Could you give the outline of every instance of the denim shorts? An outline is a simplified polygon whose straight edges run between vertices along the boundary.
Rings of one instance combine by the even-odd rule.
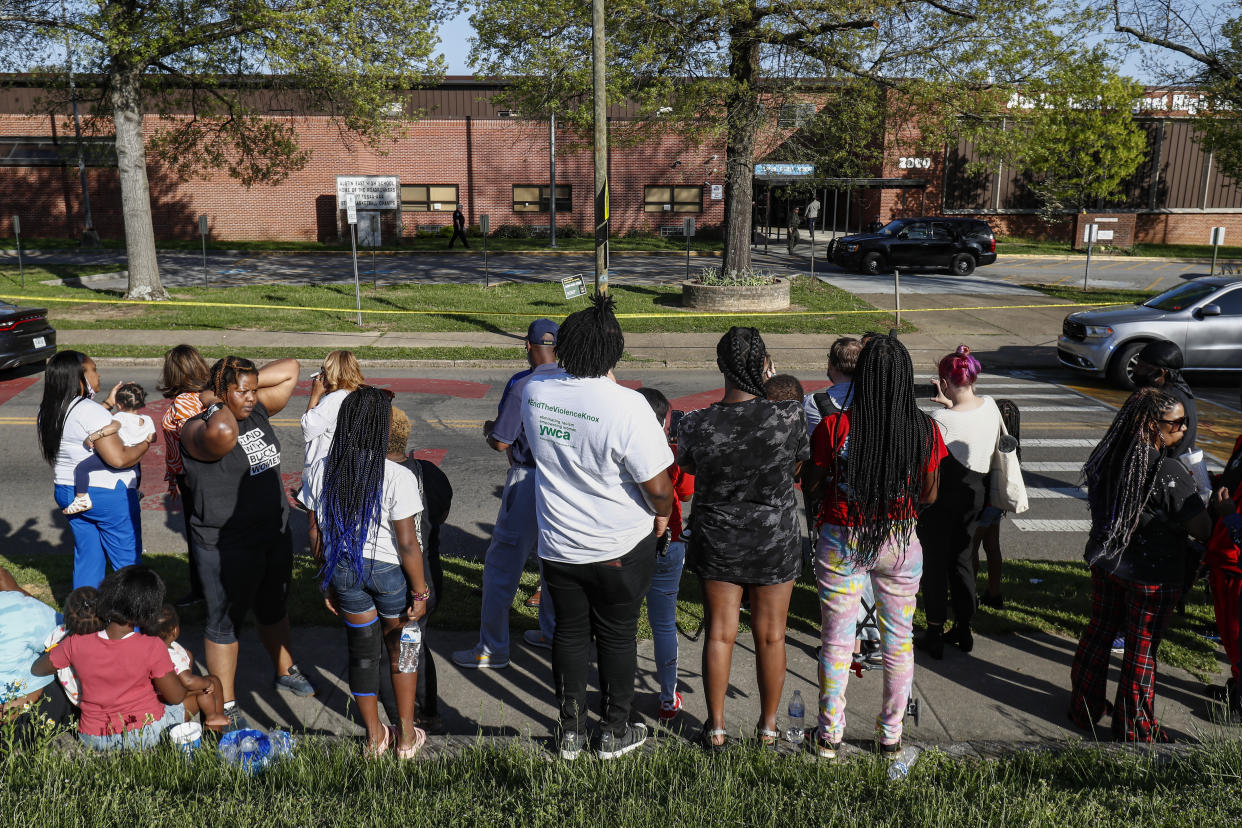
[[[1005,517],[1006,512],[994,506],[988,505],[982,510],[976,524],[977,528],[987,528],[999,524],[1001,520]]]
[[[133,729],[121,734],[95,735],[78,732],[79,740],[86,746],[94,750],[103,751],[118,749],[138,749],[155,747],[165,729],[185,722],[185,712],[182,704],[164,705],[164,715],[158,720],[142,727]]]
[[[395,618],[401,616],[409,604],[408,600],[410,588],[403,570],[399,565],[369,560],[364,560],[361,581],[349,563],[338,564],[333,573],[331,584],[337,595],[337,605],[340,611],[351,614],[365,614],[375,609],[382,618]]]

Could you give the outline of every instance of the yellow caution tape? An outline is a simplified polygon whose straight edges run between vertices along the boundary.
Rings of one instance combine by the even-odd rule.
[[[68,298],[3,294],[3,298],[20,302],[124,305],[234,308],[323,312],[330,313],[358,313],[357,308],[269,305],[251,303],[195,302],[180,300],[149,301],[145,300]],[[688,318],[785,317],[831,316],[894,313],[892,309],[873,308],[865,309],[821,311],[726,312],[645,313],[616,313],[618,319],[684,319]],[[381,309],[362,308],[360,313],[375,315],[450,316],[468,316],[538,318],[544,316],[563,318],[568,314],[551,314],[442,309],[431,310]],[[901,308],[902,314],[1030,309],[1101,307],[1128,304],[1115,302],[1071,303],[949,307],[939,308]]]

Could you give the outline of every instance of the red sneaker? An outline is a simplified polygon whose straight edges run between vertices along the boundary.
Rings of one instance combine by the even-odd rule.
[[[683,700],[681,694],[675,690],[674,697],[671,701],[661,701],[660,705],[659,718],[663,721],[669,721],[676,717],[683,706]]]

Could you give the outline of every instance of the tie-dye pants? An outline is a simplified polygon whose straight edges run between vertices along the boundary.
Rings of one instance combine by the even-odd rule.
[[[903,549],[895,537],[884,544],[873,567],[859,570],[844,560],[850,556],[844,527],[827,525],[822,526],[816,548],[815,565],[821,609],[822,630],[819,663],[820,696],[818,722],[821,736],[830,743],[841,742],[845,729],[845,693],[850,670],[860,604],[865,580],[870,577],[874,590],[881,636],[884,672],[883,707],[877,722],[879,742],[890,745],[900,741],[905,713],[913,682],[912,624],[923,565],[922,549],[916,536],[911,532],[909,545]]]

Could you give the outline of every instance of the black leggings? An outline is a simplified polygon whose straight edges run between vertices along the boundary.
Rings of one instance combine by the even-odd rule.
[[[923,593],[926,617],[928,625],[943,625],[947,620],[949,598],[951,594],[955,621],[960,625],[970,625],[976,605],[975,575],[973,570],[972,539],[979,515],[984,506],[987,476],[969,469],[951,456],[941,462],[937,501],[923,510],[917,524],[917,534],[923,550],[924,566],[921,588]]]

